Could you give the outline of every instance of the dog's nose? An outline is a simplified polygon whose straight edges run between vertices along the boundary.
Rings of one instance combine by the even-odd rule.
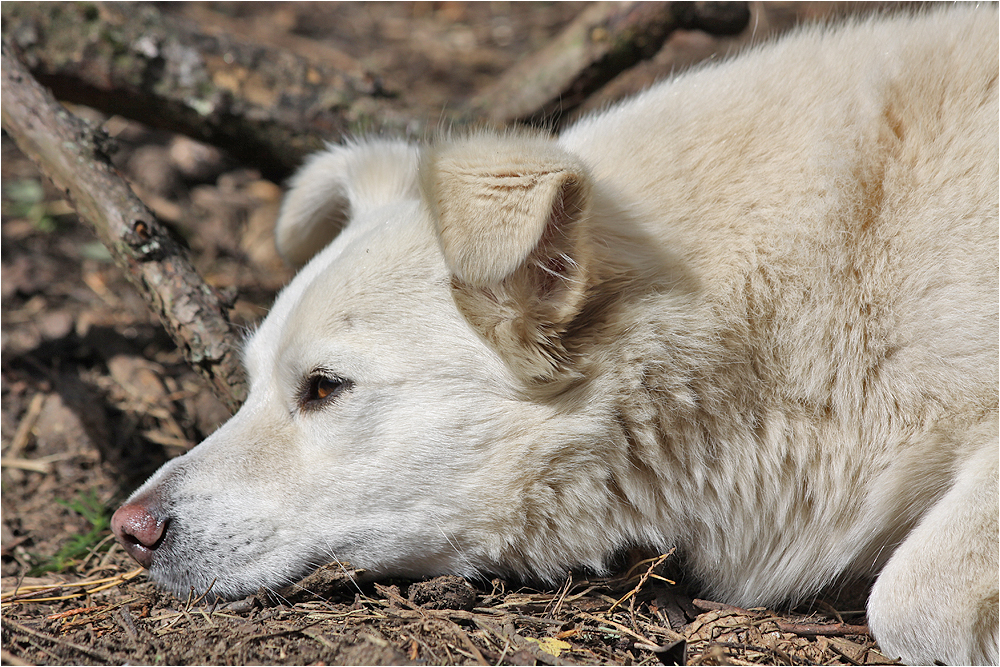
[[[167,525],[166,519],[156,517],[147,500],[141,497],[122,506],[112,515],[111,528],[117,539],[133,559],[147,569],[151,566],[154,552],[161,542],[165,533]]]

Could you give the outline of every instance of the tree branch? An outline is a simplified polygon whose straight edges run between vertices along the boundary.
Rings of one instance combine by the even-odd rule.
[[[10,2],[1,7],[5,34],[39,82],[51,88],[59,99],[130,117],[151,126],[179,132],[222,148],[239,160],[259,168],[266,177],[279,181],[295,169],[306,155],[322,148],[324,140],[334,140],[351,131],[389,130],[400,134],[413,129],[413,118],[429,118],[428,110],[410,109],[383,90],[380,83],[346,55],[332,63],[316,62],[287,51],[241,42],[223,34],[207,34],[163,14],[151,3],[40,3]],[[434,120],[451,123],[453,119],[439,119],[440,111],[434,110]]]
[[[90,224],[128,278],[138,289],[192,365],[206,377],[230,409],[236,410],[246,397],[246,387],[233,332],[227,314],[227,308],[216,291],[203,282],[186,257],[186,252],[134,194],[106,157],[110,142],[106,135],[67,111],[36,81],[12,53],[5,39],[2,48],[2,125],[24,153],[68,196],[81,218]]]
[[[719,34],[739,33],[746,26],[750,13],[746,3],[672,2],[599,2],[588,7],[559,35],[545,47],[512,67],[494,86],[472,100],[469,107],[473,114],[482,114],[501,124],[518,121],[551,126],[614,77],[642,60],[652,57],[671,33],[677,28],[696,28]]]

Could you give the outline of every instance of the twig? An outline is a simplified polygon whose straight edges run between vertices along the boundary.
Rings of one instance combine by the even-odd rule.
[[[45,618],[49,620],[57,620],[81,614],[107,610],[110,606],[106,605],[102,605],[100,606],[96,606],[80,608],[49,615]]]
[[[49,457],[41,459],[16,459],[4,457],[0,459],[0,466],[7,468],[12,468],[45,474],[48,474],[51,470],[50,461],[44,459]],[[65,456],[59,455],[55,455],[60,458],[66,458]]]
[[[112,657],[100,650],[78,644],[34,630],[9,618],[3,621],[8,626],[18,632],[53,643],[57,645],[64,646],[71,649],[89,656],[99,661],[103,664],[113,664]]]
[[[19,666],[29,666],[33,664],[22,660],[15,656],[5,649],[0,649],[0,658],[4,664]],[[57,659],[58,661],[58,656],[51,656]]]
[[[481,665],[486,665],[490,664],[485,658],[480,650],[474,643],[469,636],[467,632],[456,623],[449,619],[442,619],[441,621],[451,632],[457,636],[471,653],[473,658]]]
[[[332,650],[336,650],[337,647],[327,639],[320,633],[307,628],[304,628],[299,632],[306,637],[312,639],[328,649]]]
[[[667,557],[675,553],[675,549],[671,548],[667,553],[654,557],[647,558],[634,563],[624,575],[615,579],[620,579],[627,582],[633,578],[633,573],[639,568],[648,563],[660,562]],[[657,578],[664,581],[669,584],[674,585],[676,582],[665,578],[652,575],[653,578]]]
[[[256,634],[248,637],[239,642],[240,645],[246,645],[251,642],[263,639],[267,639],[295,634],[304,634],[303,631],[313,627],[322,622],[318,620],[297,628],[292,628],[285,630]]]
[[[716,611],[747,615],[752,616],[753,612],[740,607],[723,603],[701,599],[692,599],[692,605],[702,611]]]
[[[402,597],[395,586],[385,586],[376,583],[374,586],[376,591],[395,604],[420,613],[422,616],[427,617],[426,610],[421,607]]]
[[[132,617],[128,604],[123,604],[116,615],[114,615],[120,626],[126,631],[133,643],[138,641],[139,637],[138,630]]]
[[[643,647],[652,650],[660,648],[658,644],[620,623],[585,612],[579,611],[575,616],[598,623],[607,625],[617,631],[625,633],[640,641]]]
[[[30,438],[32,431],[44,405],[45,394],[41,392],[37,392],[32,398],[27,409],[22,417],[9,446],[6,453],[6,459],[18,459],[21,453],[26,446]]]
[[[571,572],[558,592],[555,600],[555,604],[549,613],[550,616],[554,617],[557,615],[563,604],[573,583],[573,577]]]
[[[843,623],[844,621],[842,613],[832,605],[824,600],[816,598],[812,604],[823,608],[830,614],[836,618],[839,623]],[[864,613],[863,611],[858,613]]]
[[[471,102],[470,109],[477,113],[484,113],[495,122],[502,124],[517,121],[546,124],[571,110],[592,93],[619,73],[643,59],[654,55],[668,35],[678,26],[675,2],[599,2],[589,6],[558,36],[545,47],[508,70],[498,82]]]
[[[779,631],[794,634],[801,636],[832,636],[855,635],[870,635],[870,628],[866,625],[856,625],[844,623],[823,624],[778,622],[776,624]]]
[[[655,559],[647,559],[652,561],[647,570],[641,577],[637,585],[628,593],[614,603],[607,611],[609,613],[622,603],[637,594],[652,574],[653,570],[657,567],[675,551],[672,548],[671,550]]]
[[[71,200],[78,214],[93,227],[118,264],[159,317],[191,365],[202,372],[231,409],[236,409],[247,396],[235,335],[228,320],[227,307],[217,293],[200,279],[181,247],[135,195],[107,159],[108,138],[58,104],[49,92],[43,89],[11,53],[5,39],[2,54],[2,125],[22,150]]]
[[[52,659],[52,664],[59,664],[64,661],[60,656],[49,650],[52,647],[47,647],[35,638],[26,636],[22,639],[25,642],[36,650],[49,657]]]
[[[217,580],[213,578],[213,579],[205,591],[199,595],[196,599],[192,600],[190,598],[190,593],[187,607],[186,605],[186,610],[190,610],[193,606],[199,603],[207,596],[214,586]],[[190,592],[193,594],[193,587]]]
[[[385,129],[405,130],[414,118],[430,115],[430,110],[409,110],[356,62],[312,60],[287,50],[246,42],[221,31],[210,35],[164,13],[153,3],[11,3],[2,3],[4,32],[25,55],[30,68],[42,83],[53,89],[59,98],[139,120],[145,124],[182,133],[221,147],[238,159],[261,169],[268,178],[283,180],[310,153],[322,148],[325,140],[337,139],[367,119],[376,118]]]

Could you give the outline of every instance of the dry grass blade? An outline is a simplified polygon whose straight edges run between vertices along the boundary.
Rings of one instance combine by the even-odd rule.
[[[78,582],[65,582],[50,584],[19,586],[10,591],[3,593],[0,600],[4,606],[16,603],[30,603],[49,602],[73,599],[94,594],[117,586],[136,577],[143,572],[144,568],[140,567],[125,573],[111,577]],[[66,595],[47,597],[27,597],[42,591],[56,591],[64,588],[81,588],[85,590]]]

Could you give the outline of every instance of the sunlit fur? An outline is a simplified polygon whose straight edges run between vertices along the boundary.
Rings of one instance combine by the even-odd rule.
[[[309,161],[294,181],[277,227],[278,246],[296,263],[314,256],[280,296],[245,348],[251,398],[235,417],[192,452],[166,465],[138,494],[170,520],[153,557],[152,576],[176,592],[209,586],[229,598],[290,581],[334,557],[382,575],[502,573],[557,582],[573,567],[602,571],[613,553],[630,545],[677,549],[708,595],[743,606],[769,605],[808,596],[832,581],[881,572],[870,599],[869,622],[885,653],[914,663],[997,662],[998,615],[998,18],[996,8],[957,7],[928,14],[804,29],[776,43],[668,81],[609,111],[586,118],[557,138],[515,133],[446,138],[428,148],[380,138],[332,148]],[[302,410],[300,387],[315,372],[351,380],[353,387],[319,409]]]

